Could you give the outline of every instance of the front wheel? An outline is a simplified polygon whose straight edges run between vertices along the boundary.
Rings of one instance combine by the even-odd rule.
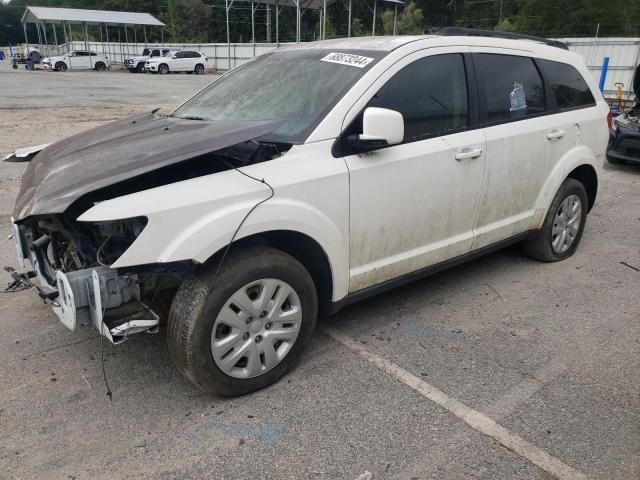
[[[67,70],[67,65],[63,62],[59,62],[55,64],[55,70],[63,72]]]
[[[164,64],[160,64],[158,68],[158,73],[161,74],[165,74],[169,73],[169,69],[168,65]]]
[[[173,300],[168,323],[168,347],[175,365],[193,384],[204,391],[225,396],[238,396],[266,387],[279,379],[292,368],[314,328],[317,315],[317,297],[314,283],[306,269],[290,255],[269,247],[240,247],[228,257],[216,278],[217,263],[184,281]]]
[[[588,205],[586,191],[582,183],[572,178],[567,178],[560,187],[553,200],[541,229],[537,231],[534,238],[524,244],[525,253],[532,258],[546,262],[553,262],[563,260],[574,254],[579,244],[585,227]]]

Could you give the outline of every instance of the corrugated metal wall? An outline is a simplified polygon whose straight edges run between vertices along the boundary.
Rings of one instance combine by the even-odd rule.
[[[561,40],[567,43],[570,50],[581,54],[597,83],[600,78],[604,57],[610,57],[604,92],[606,98],[614,98],[616,94],[616,83],[622,83],[626,99],[632,99],[631,84],[634,71],[640,63],[640,38],[566,38]]]

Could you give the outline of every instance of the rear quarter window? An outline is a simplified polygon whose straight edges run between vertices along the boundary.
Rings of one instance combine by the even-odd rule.
[[[595,106],[596,102],[586,82],[578,70],[571,65],[553,61],[545,60],[538,60],[551,87],[558,109],[564,109],[581,108]]]

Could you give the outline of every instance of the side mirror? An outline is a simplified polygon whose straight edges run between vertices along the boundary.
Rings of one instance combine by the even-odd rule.
[[[347,142],[350,147],[357,151],[363,152],[391,145],[395,145],[401,143],[404,137],[404,120],[402,114],[396,111],[388,109],[375,107],[370,107],[365,109],[363,116],[363,133],[358,135],[351,135],[347,138]]]
[[[175,59],[177,59],[177,57],[178,56],[174,55],[170,58]]]

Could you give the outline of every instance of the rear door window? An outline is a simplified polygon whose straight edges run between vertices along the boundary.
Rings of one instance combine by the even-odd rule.
[[[486,101],[486,109],[485,120],[491,123],[521,119],[534,115],[540,114],[546,111],[544,88],[542,78],[531,58],[517,56],[497,54],[477,54],[474,58],[474,64],[481,81],[479,96]]]
[[[586,82],[580,73],[573,66],[563,63],[546,60],[538,60],[550,85],[558,108],[561,109],[568,109],[594,106],[596,102]]]

